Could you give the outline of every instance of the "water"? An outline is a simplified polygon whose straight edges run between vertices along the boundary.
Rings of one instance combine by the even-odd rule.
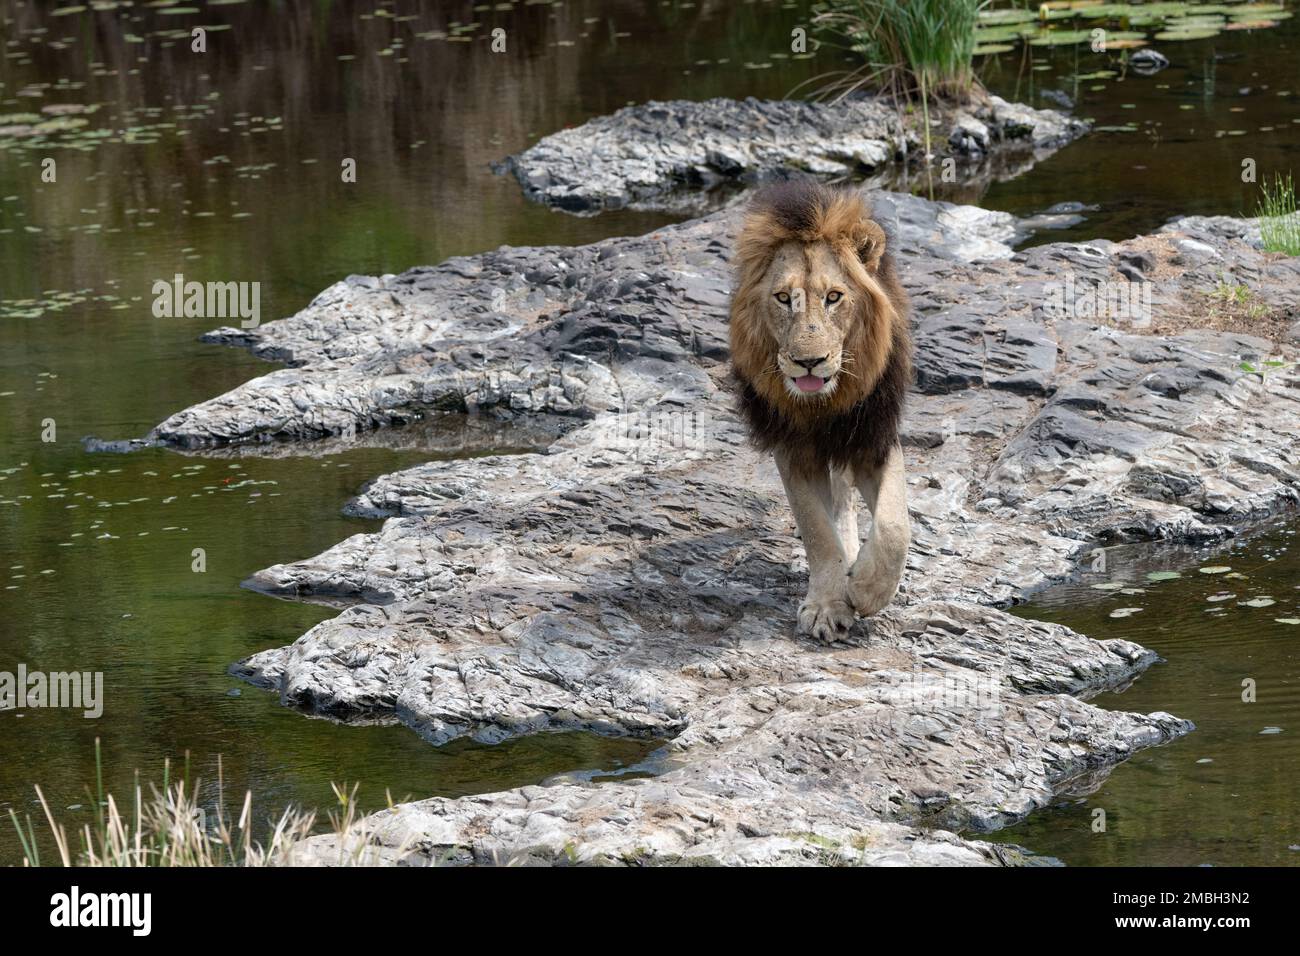
[[[1197,730],[1172,744],[1142,751],[1117,768],[1095,793],[1068,797],[1016,827],[998,832],[990,838],[1016,842],[1074,865],[1300,865],[1300,807],[1295,790],[1300,774],[1300,553],[1293,524],[1282,522],[1220,551],[1133,546],[1106,551],[1107,573],[1086,573],[1081,580],[1047,590],[1016,611],[1025,616],[1064,624],[1098,639],[1125,638],[1157,651],[1164,659],[1123,692],[1100,695],[1091,702],[1105,708],[1145,712],[1164,710],[1194,721]],[[1104,831],[1094,831],[1097,809],[1104,810]],[[1147,576],[1172,571],[1182,577],[1156,581]],[[1122,608],[1141,608],[1127,617],[1110,616]],[[1144,593],[1098,589],[1118,584]],[[1201,568],[1230,569],[1202,574]]]
[[[257,3],[193,3],[200,13],[175,15],[148,5],[53,16],[54,3],[0,1],[0,477],[0,668],[103,670],[108,701],[100,720],[52,710],[0,714],[0,810],[30,811],[37,782],[59,807],[85,805],[95,737],[102,738],[109,786],[121,790],[189,750],[194,771],[211,780],[221,753],[228,790],[250,788],[266,816],[291,802],[328,807],[330,780],[361,783],[361,801],[491,791],[569,771],[608,772],[643,766],[658,744],[556,734],[489,747],[458,743],[435,750],[401,727],[346,727],[302,717],[227,675],[228,664],[259,649],[287,644],[333,609],[270,599],[237,587],[249,573],[271,564],[310,556],[376,523],[342,517],[338,508],[369,478],[431,457],[530,449],[545,439],[447,419],[351,452],[323,446],[285,457],[87,454],[80,437],[137,437],[174,411],[227,390],[273,367],[241,351],[196,342],[215,321],[152,317],[152,283],[182,272],[188,280],[259,281],[263,320],[290,314],[347,273],[386,273],[509,244],[580,243],[652,230],[675,217],[627,210],[581,219],[530,204],[487,164],[556,130],[649,98],[776,97],[842,62],[834,50],[792,58],[790,29],[807,23],[806,2],[518,4],[485,12],[480,5],[356,2],[280,5],[269,18]],[[1096,71],[1105,58],[1062,49],[989,58],[984,75],[994,91],[1048,106],[1043,90],[1067,88],[1103,126],[1137,121],[1138,133],[1096,133],[1011,183],[941,189],[938,195],[1028,214],[1071,199],[1099,205],[1069,236],[1122,238],[1185,212],[1242,213],[1251,191],[1239,181],[1240,154],[1248,150],[1264,173],[1298,144],[1294,109],[1296,20],[1270,30],[1166,47],[1176,66],[1157,77],[1074,85],[1075,72]],[[1185,698],[1148,691],[1155,674],[1135,686],[1159,707],[1197,717]],[[492,54],[483,38],[495,25],[507,29],[508,54]],[[210,25],[207,53],[190,51],[189,28]],[[16,861],[16,840],[0,823],[0,862]],[[342,159],[357,160],[357,182],[340,182]],[[44,158],[56,160],[56,182],[42,182]],[[207,571],[192,571],[193,549],[205,549]],[[36,139],[12,130],[49,123]]]
[[[1227,32],[1205,40],[1153,43],[1170,61],[1169,67],[1151,77],[1124,70],[1117,53],[1093,54],[1087,45],[1031,48],[1028,61],[1023,48],[982,60],[986,85],[1005,98],[1042,107],[1059,107],[1049,94],[1062,91],[1075,103],[1075,114],[1092,119],[1100,130],[1059,152],[1017,179],[993,185],[979,196],[956,194],[952,197],[1021,215],[1031,215],[1059,202],[1077,201],[1092,207],[1076,227],[1043,232],[1029,242],[1119,240],[1153,231],[1172,217],[1184,215],[1255,215],[1260,181],[1290,172],[1300,141],[1300,19],[1288,19],[1269,29]],[[1254,179],[1245,182],[1245,160],[1254,162]],[[1111,78],[1081,79],[1107,69],[1117,74]]]

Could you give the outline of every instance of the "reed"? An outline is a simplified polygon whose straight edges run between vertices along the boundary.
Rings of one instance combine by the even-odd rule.
[[[1290,173],[1285,176],[1276,175],[1271,184],[1266,178],[1261,184],[1261,196],[1258,202],[1256,213],[1259,219],[1262,242],[1265,250],[1285,253],[1292,256],[1300,255],[1300,215],[1297,211],[1295,188]]]
[[[290,807],[269,823],[269,838],[254,839],[256,825],[251,791],[244,794],[236,819],[227,815],[220,758],[214,811],[207,808],[201,781],[189,782],[188,754],[180,780],[172,781],[170,760],[164,763],[162,786],[143,787],[138,774],[127,806],[104,791],[101,747],[96,739],[95,819],[70,835],[66,827],[59,823],[41,787],[34,788],[54,843],[57,859],[53,865],[103,867],[148,867],[285,866],[302,864],[299,842],[326,828],[317,826],[317,813]],[[328,831],[334,834],[332,857],[323,861],[342,866],[374,864],[370,836],[356,802],[357,789],[331,784],[338,806],[328,814]],[[29,815],[23,821],[11,807],[9,811],[27,866],[43,866],[36,825]]]
[[[826,42],[846,49],[862,65],[836,76],[818,91],[824,97],[841,98],[864,88],[892,93],[909,101],[918,96],[923,104],[932,98],[961,102],[969,100],[980,88],[972,64],[980,11],[988,0],[824,0],[814,7],[813,25]]]

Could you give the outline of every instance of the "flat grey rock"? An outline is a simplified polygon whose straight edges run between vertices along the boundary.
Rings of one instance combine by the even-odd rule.
[[[834,104],[797,100],[764,101],[755,99],[651,102],[628,107],[547,136],[528,149],[501,161],[497,170],[513,174],[530,199],[570,212],[589,213],[613,207],[664,208],[680,211],[703,208],[700,195],[727,183],[751,183],[794,172],[830,177],[870,173],[924,152],[924,135],[919,118],[901,121],[892,103],[872,97],[855,97]],[[954,156],[966,167],[979,165],[992,154],[1017,172],[1016,160],[1038,161],[1085,132],[1089,124],[1053,110],[1038,110],[990,96],[987,102],[963,111],[935,110],[931,146],[941,157]]]
[[[1225,229],[1169,230],[1123,243],[1056,244],[972,261],[971,223],[997,219],[904,196],[880,196],[914,305],[919,375],[904,427],[914,539],[902,593],[892,606],[828,648],[794,637],[794,610],[806,584],[806,564],[772,462],[750,450],[727,388],[726,315],[735,209],[638,237],[573,248],[503,249],[393,276],[338,282],[297,315],[250,331],[213,333],[293,364],[167,419],[150,438],[188,449],[274,447],[347,429],[366,431],[451,408],[518,422],[567,420],[573,425],[539,453],[429,462],[370,482],[347,507],[386,522],[315,557],[258,571],[248,585],[274,594],[346,605],[294,643],[243,660],[234,671],[309,713],[355,722],[398,720],[434,744],[572,729],[667,739],[665,772],[651,779],[553,784],[458,799],[423,800],[368,819],[365,851],[381,862],[485,862],[1003,864],[1042,862],[1020,850],[959,836],[1009,825],[1134,753],[1189,732],[1185,719],[1098,709],[1084,699],[1135,680],[1156,656],[1139,646],[1021,619],[998,608],[1091,563],[1092,550],[1113,540],[1212,540],[1299,498],[1295,368],[1250,376],[1242,362],[1297,358],[1285,341],[1193,323],[1160,334],[1130,318],[1084,317],[1047,307],[1053,283],[1119,280],[1121,266],[1140,269],[1154,291],[1154,325],[1202,309],[1224,270],[1249,281],[1258,302],[1296,315],[1295,260],[1266,254]],[[303,861],[329,863],[340,847],[327,836],[302,846]],[[1183,265],[1187,241],[1210,248],[1213,270]]]

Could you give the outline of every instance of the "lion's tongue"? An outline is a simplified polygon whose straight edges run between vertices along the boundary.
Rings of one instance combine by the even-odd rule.
[[[825,381],[820,377],[812,375],[806,375],[794,379],[796,386],[801,390],[805,392],[812,392],[819,391],[822,387]]]

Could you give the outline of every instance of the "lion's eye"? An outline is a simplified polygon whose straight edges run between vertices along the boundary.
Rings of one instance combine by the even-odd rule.
[[[837,291],[831,291],[826,296],[826,301],[833,304],[839,301],[843,297],[841,292]]]
[[[785,292],[780,292],[776,294],[776,299],[783,304],[790,304],[791,298],[789,294]]]

